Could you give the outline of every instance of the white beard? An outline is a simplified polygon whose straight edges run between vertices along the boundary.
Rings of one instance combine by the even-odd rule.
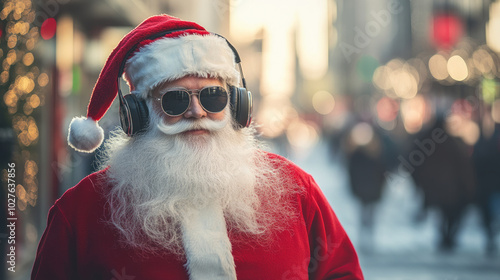
[[[156,114],[152,113],[151,126],[146,133],[129,138],[120,130],[107,141],[106,158],[103,164],[109,166],[108,176],[113,185],[108,195],[110,211],[110,223],[121,232],[125,244],[150,253],[170,252],[178,255],[182,254],[182,236],[179,229],[180,222],[187,218],[190,209],[201,209],[209,203],[215,202],[221,205],[228,227],[228,231],[249,234],[256,240],[265,240],[272,232],[284,229],[287,221],[295,215],[289,200],[295,189],[270,159],[259,149],[260,145],[253,135],[254,129],[234,129],[227,109],[225,121],[214,122],[207,119],[194,123],[190,121],[179,123],[173,126],[164,124]],[[204,135],[187,136],[179,133],[194,128],[210,129],[210,134]]]

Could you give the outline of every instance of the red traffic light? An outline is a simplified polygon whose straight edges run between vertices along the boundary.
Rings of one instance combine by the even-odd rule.
[[[449,49],[455,45],[463,36],[464,29],[462,20],[457,16],[453,14],[446,13],[442,14],[438,14],[434,16],[431,29],[431,40],[435,47],[442,49]]]
[[[41,37],[45,40],[49,40],[50,39],[55,35],[57,24],[55,19],[53,18],[47,18],[42,24],[40,30]]]

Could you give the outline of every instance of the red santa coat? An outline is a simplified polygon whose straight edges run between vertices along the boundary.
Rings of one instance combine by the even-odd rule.
[[[32,279],[41,280],[73,280],[80,279],[133,280],[189,279],[183,260],[166,255],[160,256],[144,256],[133,250],[120,245],[118,232],[105,222],[109,219],[105,211],[106,201],[103,190],[109,187],[108,183],[102,179],[106,170],[88,176],[58,199],[49,211],[47,227],[40,241],[32,273]],[[305,192],[295,196],[301,218],[292,222],[289,230],[278,233],[274,243],[261,246],[246,242],[234,242],[232,249],[238,279],[271,279],[275,280],[326,279],[363,279],[356,252],[344,230],[323,194],[311,176],[296,166],[282,159],[290,174]]]

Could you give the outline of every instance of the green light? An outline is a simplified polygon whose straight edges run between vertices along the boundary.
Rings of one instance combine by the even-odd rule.
[[[379,67],[379,63],[377,59],[371,56],[367,55],[362,55],[364,56],[361,56],[356,65],[356,71],[359,77],[365,82],[372,82],[374,71]]]
[[[74,94],[78,94],[81,88],[81,69],[79,65],[75,64],[74,66],[73,64],[73,74],[72,93]]]
[[[495,80],[494,79],[484,78],[481,83],[482,91],[482,95],[484,102],[490,104],[495,100],[497,93],[497,84]]]

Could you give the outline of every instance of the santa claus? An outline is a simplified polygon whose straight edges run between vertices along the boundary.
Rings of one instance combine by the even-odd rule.
[[[263,151],[251,122],[251,94],[246,90],[237,52],[227,40],[206,30],[197,24],[166,15],[159,15],[147,19],[123,38],[108,59],[93,90],[86,117],[75,118],[70,125],[69,144],[78,151],[93,152],[103,141],[103,132],[97,123],[106,112],[115,98],[119,94],[122,129],[113,133],[106,142],[101,171],[88,176],[58,199],[49,211],[47,227],[40,241],[31,279],[117,279],[363,279],[355,250],[323,194],[310,175],[282,157]],[[130,86],[131,94],[122,96],[118,82],[123,73]]]

